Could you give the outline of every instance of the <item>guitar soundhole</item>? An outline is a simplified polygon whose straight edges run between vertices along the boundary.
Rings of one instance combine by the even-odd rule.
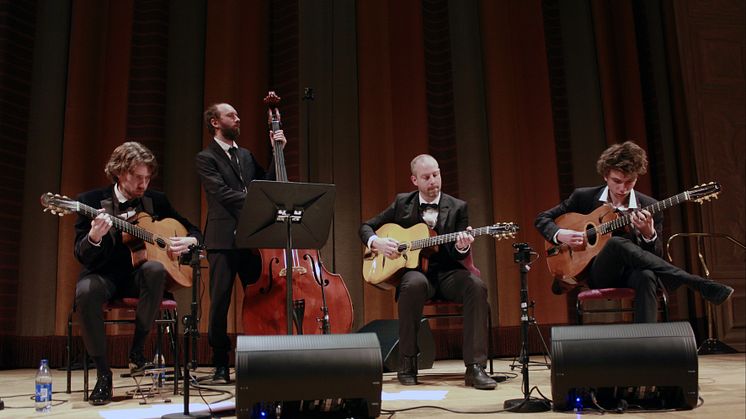
[[[590,224],[588,224],[585,229],[586,233],[586,237],[587,243],[589,246],[593,246],[596,244],[597,238],[596,231],[594,225]]]
[[[165,248],[167,245],[166,241],[162,238],[159,238],[155,239],[155,244],[161,248]]]

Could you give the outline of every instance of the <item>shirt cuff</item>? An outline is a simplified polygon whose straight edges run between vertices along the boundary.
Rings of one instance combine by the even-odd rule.
[[[97,242],[93,242],[88,234],[87,238],[88,242],[92,245],[98,247],[100,247],[102,242],[102,239]]]
[[[367,243],[367,247],[372,250],[371,245],[375,239],[376,240],[378,237],[378,236],[374,234],[369,238]]]
[[[654,232],[654,236],[650,239],[647,239],[644,235],[640,234],[644,242],[645,241],[647,243],[651,243],[655,241],[657,238],[657,232],[658,231]]]

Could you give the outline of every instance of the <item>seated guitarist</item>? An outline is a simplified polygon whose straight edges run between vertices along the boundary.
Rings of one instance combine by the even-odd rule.
[[[733,292],[733,288],[689,273],[670,264],[661,258],[662,252],[661,240],[663,217],[659,211],[654,217],[646,210],[638,209],[654,204],[656,200],[633,189],[639,176],[645,174],[647,169],[647,159],[645,151],[633,142],[629,141],[613,145],[603,152],[597,162],[597,170],[604,180],[606,185],[576,189],[568,198],[555,207],[539,214],[535,220],[535,226],[546,239],[556,244],[564,243],[575,249],[583,249],[586,240],[584,232],[561,228],[553,221],[558,217],[567,213],[587,214],[604,204],[611,204],[617,211],[631,211],[631,230],[618,229],[580,275],[580,279],[585,280],[591,289],[615,287],[633,288],[636,293],[634,313],[636,323],[657,322],[657,277],[661,280],[667,290],[672,291],[683,285],[700,292],[705,299],[715,304],[722,304]]]
[[[429,268],[425,274],[420,270],[410,270],[405,272],[397,289],[400,355],[397,377],[402,385],[417,385],[417,356],[419,352],[417,344],[418,330],[422,316],[424,303],[435,296],[464,304],[463,357],[466,366],[465,384],[480,389],[492,390],[497,384],[483,369],[487,359],[487,320],[488,312],[487,289],[482,280],[471,273],[461,263],[468,256],[474,237],[463,233],[458,235],[457,242],[439,246],[439,250],[429,258]],[[411,181],[419,189],[413,192],[398,194],[394,202],[380,214],[362,224],[359,231],[362,241],[373,251],[382,252],[385,257],[394,259],[400,256],[397,250],[398,242],[391,238],[380,238],[373,232],[388,223],[395,223],[406,229],[418,223],[426,223],[440,235],[468,230],[467,203],[441,192],[441,173],[437,162],[432,156],[423,154],[411,160]]]
[[[108,404],[112,398],[112,373],[106,355],[106,339],[102,309],[104,303],[115,298],[138,297],[135,331],[129,355],[130,373],[138,373],[154,365],[143,356],[143,348],[151,327],[158,314],[166,283],[166,270],[161,262],[150,260],[135,268],[133,264],[130,250],[123,242],[122,232],[112,228],[112,216],[128,218],[143,212],[151,215],[156,219],[172,218],[181,223],[188,231],[188,237],[171,237],[171,250],[178,255],[188,250],[188,246],[202,241],[199,229],[175,211],[163,193],[146,189],[157,170],[157,163],[154,155],[148,148],[136,142],[125,142],[114,150],[105,168],[105,173],[114,183],[105,187],[86,192],[78,196],[77,201],[102,211],[95,219],[91,220],[84,215],[78,217],[75,226],[76,234],[74,248],[75,256],[83,266],[76,288],[76,303],[82,325],[82,336],[87,350],[93,359],[97,369],[97,382],[89,397],[89,403],[96,405]]]

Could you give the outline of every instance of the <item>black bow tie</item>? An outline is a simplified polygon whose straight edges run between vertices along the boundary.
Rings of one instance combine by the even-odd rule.
[[[439,207],[438,204],[432,203],[420,203],[420,211],[424,211],[429,208],[431,208],[437,210],[438,210]]]
[[[130,209],[135,209],[139,207],[141,203],[141,199],[139,198],[133,198],[133,199],[119,203],[118,207],[119,211],[126,211]]]

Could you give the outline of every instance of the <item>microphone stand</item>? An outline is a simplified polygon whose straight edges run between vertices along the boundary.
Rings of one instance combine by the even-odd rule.
[[[524,397],[521,399],[509,399],[504,402],[504,408],[508,411],[513,412],[524,413],[543,412],[551,409],[548,401],[543,399],[535,398],[530,397],[529,374],[528,333],[531,321],[528,313],[529,305],[527,274],[530,269],[531,255],[536,255],[527,243],[514,243],[513,246],[515,250],[514,257],[514,261],[520,265],[520,270],[521,288],[520,292],[521,300],[521,333],[522,341],[520,354],[523,391]]]
[[[192,291],[191,310],[190,315],[184,315],[184,357],[183,392],[184,408],[182,413],[175,413],[163,415],[162,419],[208,418],[211,418],[211,414],[199,413],[190,413],[189,408],[190,371],[191,357],[190,353],[191,345],[196,345],[196,341],[199,335],[197,323],[197,288],[201,282],[201,265],[200,263],[202,251],[205,249],[204,245],[190,245],[188,251],[181,255],[180,260],[180,264],[192,266]],[[174,376],[174,381],[178,378]]]

